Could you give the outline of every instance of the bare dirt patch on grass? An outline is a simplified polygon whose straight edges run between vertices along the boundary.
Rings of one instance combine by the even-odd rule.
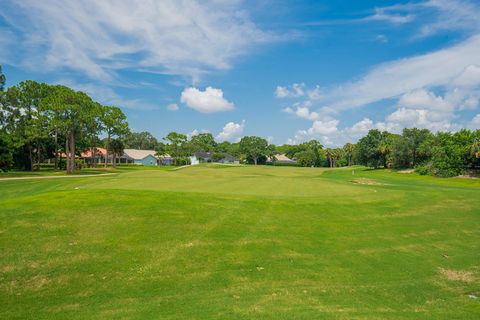
[[[440,274],[441,274],[449,280],[453,281],[472,282],[475,280],[474,274],[473,273],[468,271],[458,270],[445,269],[440,267],[441,268],[438,268]]]
[[[415,169],[404,169],[406,170],[402,170],[396,171],[399,173],[406,174],[410,174],[415,172]]]
[[[458,175],[460,176],[456,176],[455,178],[464,179],[479,179],[478,177],[469,175]]]
[[[381,185],[383,184],[375,180],[366,178],[359,178],[351,180],[352,183],[366,185]]]

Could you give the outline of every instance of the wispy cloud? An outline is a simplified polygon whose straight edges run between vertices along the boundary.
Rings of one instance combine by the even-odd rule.
[[[394,24],[403,24],[411,22],[414,20],[415,16],[414,14],[410,14],[392,13],[392,8],[386,7],[384,8],[375,8],[375,12],[374,14],[363,19],[361,20],[366,21],[383,21],[388,22]]]
[[[304,24],[310,26],[321,26],[353,24],[365,23],[370,22],[386,22],[395,25],[400,25],[412,22],[416,18],[415,14],[404,11],[407,5],[404,6],[396,6],[380,7],[374,8],[372,12],[367,15],[358,18],[326,20],[312,21]]]
[[[361,106],[384,99],[393,98],[410,91],[418,88],[440,86],[448,86],[470,66],[480,65],[480,35],[472,37],[461,43],[451,47],[434,52],[410,58],[402,59],[382,64],[375,67],[358,81],[342,84],[325,91],[323,102],[336,110],[343,110]]]
[[[0,12],[0,16],[7,24],[7,28],[14,29],[19,36],[16,50],[23,62],[33,68],[66,69],[83,72],[89,78],[104,81],[113,81],[117,76],[116,71],[125,68],[178,75],[187,76],[195,81],[200,75],[211,70],[220,70],[230,68],[235,58],[249,52],[257,45],[280,40],[283,37],[259,29],[242,8],[239,1],[183,1],[167,0],[160,2],[156,1],[70,0],[48,0],[44,1],[28,0],[4,0]]]
[[[412,38],[422,38],[434,35],[440,32],[462,31],[475,32],[480,29],[480,19],[477,17],[480,10],[480,4],[478,1],[464,0],[426,0],[428,1],[411,2],[382,7],[374,8],[372,13],[361,17],[346,19],[322,20],[309,22],[305,25],[314,26],[320,26],[358,24],[362,24],[374,22],[382,22],[398,26],[415,22],[419,24],[418,31]]]
[[[277,86],[274,94],[276,98],[290,98],[307,97],[312,100],[315,100],[319,98],[321,94],[321,90],[320,86],[316,85],[313,89],[307,89],[305,83],[294,83],[289,86]]]

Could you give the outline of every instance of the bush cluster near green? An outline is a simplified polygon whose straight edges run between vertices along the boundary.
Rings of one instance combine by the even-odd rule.
[[[264,166],[200,166],[176,170],[119,170],[117,175],[73,178],[0,181],[0,319],[479,319],[480,314],[480,181],[475,179],[442,178],[359,168],[329,169]]]

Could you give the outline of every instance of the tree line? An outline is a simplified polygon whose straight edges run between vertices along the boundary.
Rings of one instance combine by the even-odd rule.
[[[204,133],[194,136],[189,140],[186,135],[174,132],[170,133],[164,138],[165,142],[157,141],[149,132],[131,133],[126,139],[126,145],[133,148],[146,147],[157,150],[157,155],[169,154],[181,164],[188,163],[188,157],[196,152],[203,151],[211,152],[220,156],[226,153],[236,157],[241,162],[253,164],[276,164],[276,155],[284,154],[291,159],[295,159],[295,165],[307,167],[339,167],[357,165],[362,165],[373,168],[414,169],[421,174],[430,174],[436,176],[447,177],[480,170],[480,130],[463,129],[457,132],[441,132],[433,133],[427,129],[405,128],[400,135],[375,129],[371,130],[356,143],[346,143],[342,148],[325,148],[318,140],[311,140],[300,144],[276,146],[268,143],[266,139],[260,137],[250,136],[243,137],[240,141],[235,143],[225,142],[217,143],[211,133]]]
[[[107,151],[105,166],[109,155],[114,165],[115,157],[122,156],[124,148],[155,150],[157,156],[172,156],[175,165],[189,164],[189,157],[197,152],[212,152],[212,159],[222,159],[225,154],[230,154],[243,163],[258,164],[281,164],[276,161],[277,154],[284,154],[295,161],[295,165],[307,167],[337,167],[359,165],[375,168],[416,169],[419,173],[445,177],[459,175],[466,172],[478,170],[480,166],[480,129],[474,131],[463,129],[455,133],[447,132],[433,133],[426,129],[407,128],[400,134],[372,129],[356,143],[346,143],[342,148],[326,148],[317,140],[291,145],[287,144],[276,146],[258,136],[245,136],[238,142],[216,142],[212,134],[202,133],[188,138],[185,134],[171,132],[159,141],[150,132],[130,132],[126,117],[117,106],[103,106],[84,93],[61,85],[53,85],[27,80],[5,90],[5,77],[0,68],[0,171],[12,168],[37,171],[45,160],[54,159],[54,169],[64,169],[71,173],[82,165],[77,158],[81,151],[89,150],[94,158],[97,146],[104,147]]]

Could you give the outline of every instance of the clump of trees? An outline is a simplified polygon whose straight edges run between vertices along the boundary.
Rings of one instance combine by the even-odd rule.
[[[48,159],[54,159],[54,168],[59,169],[64,167],[68,173],[73,173],[79,165],[78,154],[88,149],[94,150],[99,144],[101,135],[107,135],[107,140],[104,146],[107,150],[119,154],[123,145],[116,142],[111,146],[111,138],[120,139],[129,132],[125,116],[119,107],[103,106],[84,93],[61,85],[50,85],[28,80],[4,90],[5,76],[0,71],[0,169],[5,170],[12,167],[29,171],[39,169],[41,163]],[[65,167],[60,159],[62,156],[66,158]]]
[[[426,129],[407,128],[400,134],[393,134],[376,130],[370,130],[366,136],[360,139],[356,145],[355,157],[358,164],[376,168],[379,167],[403,169],[411,168],[422,174],[429,174],[442,177],[455,176],[480,169],[480,130],[473,131],[464,129],[454,133],[448,132],[439,132],[435,134]]]

